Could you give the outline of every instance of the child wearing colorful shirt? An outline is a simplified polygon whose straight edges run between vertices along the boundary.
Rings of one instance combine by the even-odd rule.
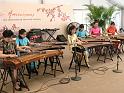
[[[82,43],[85,43],[83,42],[82,41],[78,39],[77,35],[75,34],[76,32],[76,27],[75,26],[71,26],[69,29],[68,34],[68,38],[69,48],[72,49],[72,48],[78,46],[76,47],[80,47],[80,44],[82,46]],[[89,68],[90,67],[89,62],[89,57],[88,59],[89,53],[83,48],[82,47],[80,53],[81,52],[83,52],[84,55],[86,60],[86,64]]]
[[[90,35],[93,37],[97,37],[101,35],[101,30],[98,25],[98,22],[97,21],[93,23],[93,26],[90,30]]]
[[[21,51],[22,49],[20,47],[16,46],[15,40],[14,42],[12,38],[12,36],[15,34],[10,30],[6,30],[2,33],[3,35],[3,40],[1,40],[2,47],[1,45],[2,52],[1,50],[0,53],[0,58],[1,58],[5,59],[3,58],[7,59],[5,58],[10,58],[17,57],[16,52],[17,50]],[[14,79],[16,79],[16,81],[17,79],[15,88],[17,91],[21,91],[21,84],[22,86],[21,82],[18,82],[17,81],[19,80],[20,81],[19,77],[18,79],[17,71],[16,69],[12,68],[11,68],[7,70],[11,71],[9,70],[14,69]],[[4,69],[4,65],[5,66],[3,62],[0,62],[1,65],[0,66],[2,66]]]
[[[18,47],[19,45],[23,50],[23,52],[31,52],[31,49],[29,45],[30,45],[30,41],[29,40],[26,36],[26,30],[25,29],[21,29],[20,31],[19,29],[19,35],[16,39],[16,43]],[[29,75],[31,75],[31,71],[32,72],[36,72],[34,73],[38,74],[37,69],[36,71],[37,63],[36,62],[32,62],[26,65],[28,73],[30,73]],[[24,53],[19,53],[22,54]]]
[[[117,32],[117,28],[115,27],[115,23],[113,22],[112,21],[110,25],[107,29],[108,36],[112,37],[112,39],[115,35],[116,34],[120,34]],[[119,52],[122,50],[119,49],[120,45],[120,43],[116,42],[114,45],[114,46],[117,50],[117,47]]]
[[[111,22],[110,26],[107,28],[107,32],[109,36],[114,36],[116,33],[119,34],[117,31],[117,27],[116,29],[115,24],[114,22]]]
[[[77,30],[76,34],[79,39],[83,39],[87,37],[88,35],[86,31],[84,29],[84,25],[82,23],[79,27],[78,32]]]

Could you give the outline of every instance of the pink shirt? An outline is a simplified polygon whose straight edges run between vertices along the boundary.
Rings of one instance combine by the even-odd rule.
[[[101,31],[100,28],[91,28],[90,33],[92,34],[90,35],[100,36],[101,35]]]

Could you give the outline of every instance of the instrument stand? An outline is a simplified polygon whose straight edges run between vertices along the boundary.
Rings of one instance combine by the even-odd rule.
[[[43,29],[40,31],[45,32],[49,35],[46,40],[46,41],[50,41],[51,39],[56,40],[56,38],[54,36],[55,32],[60,29],[56,28],[54,29]]]
[[[117,51],[117,66],[115,67],[118,67],[114,70],[113,71],[113,72],[118,73],[122,73],[123,71],[119,69],[119,58],[122,62],[122,59],[118,53],[118,49]]]

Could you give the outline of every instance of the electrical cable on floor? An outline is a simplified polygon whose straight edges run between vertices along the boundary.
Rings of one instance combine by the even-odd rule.
[[[107,70],[112,69],[116,67],[116,65],[115,65],[112,67],[106,67],[110,65],[105,65],[107,66],[103,66],[96,68],[88,68],[85,70],[84,70],[83,74],[82,73],[78,75],[82,75],[87,74],[85,73],[91,71],[94,73],[98,75],[104,75],[105,74]]]
[[[66,84],[70,83],[70,79],[69,72],[66,74],[67,75],[62,78],[54,78],[46,81],[42,83],[39,89],[32,91],[28,91],[24,93],[36,93],[40,91],[44,91],[48,89],[48,88],[53,86],[62,84]],[[99,75],[104,75],[105,74],[107,70],[112,69],[116,67],[116,65],[110,68],[106,66],[99,67],[97,68],[89,68],[88,70],[88,68],[82,71],[84,72],[78,75],[84,75],[88,73],[89,71],[93,71],[94,73]],[[47,84],[49,81],[58,80],[56,79],[60,79],[59,82],[53,84],[47,85]],[[108,66],[109,66],[109,65],[108,64]],[[101,73],[102,73],[103,74],[101,74]],[[67,78],[67,76],[68,76],[68,77]]]
[[[49,81],[55,80],[56,79],[51,79],[42,83],[39,89],[30,91],[24,92],[27,93],[36,93],[40,91],[44,91],[48,89],[48,86],[46,85]],[[57,84],[52,84],[54,85],[58,85],[60,83],[55,83]],[[45,87],[44,88],[45,85],[47,86]]]
[[[57,78],[51,79],[47,81],[43,82],[43,83],[40,87],[39,89],[32,91],[28,91],[24,93],[36,93],[40,91],[45,91],[46,90],[50,87],[57,85],[64,84],[68,84],[70,81],[70,77],[65,77],[61,78]],[[46,85],[48,83],[49,81],[58,80],[56,79],[60,79],[58,83],[56,83],[49,85]],[[46,86],[46,88],[45,86],[44,88],[45,84]]]
[[[100,75],[104,75],[109,68],[105,66],[101,67],[100,67],[93,69],[91,69],[94,73]]]
[[[42,83],[39,89],[32,91],[28,91],[24,93],[36,93],[40,91],[44,91],[48,89],[50,87],[62,84],[66,84],[70,83],[70,76],[68,74],[69,74],[69,72],[68,72],[65,77],[61,78],[54,78],[49,80]],[[88,73],[85,72],[88,72],[90,70],[94,72],[96,74],[100,75],[105,75],[106,71],[109,71],[107,70],[112,69],[116,67],[116,65],[110,68],[106,66],[99,67],[94,69],[94,68],[85,69],[83,73],[78,75],[83,75]],[[58,80],[56,79],[60,79],[58,83],[50,84],[52,85],[47,85],[47,84],[49,81]],[[67,78],[67,74],[69,76]],[[102,74],[101,73],[102,71]],[[45,87],[44,88],[44,86],[45,86]]]
[[[102,66],[94,69],[95,68],[92,69],[91,67],[91,71],[92,71],[96,74],[100,75],[104,75],[106,72],[107,71],[110,69],[112,69],[116,67],[116,65],[110,68],[106,66]]]

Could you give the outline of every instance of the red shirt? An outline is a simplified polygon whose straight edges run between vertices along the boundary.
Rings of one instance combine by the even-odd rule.
[[[115,35],[116,32],[117,34],[117,30],[115,26],[110,26],[107,28],[107,32],[110,33],[112,34],[110,35]]]

